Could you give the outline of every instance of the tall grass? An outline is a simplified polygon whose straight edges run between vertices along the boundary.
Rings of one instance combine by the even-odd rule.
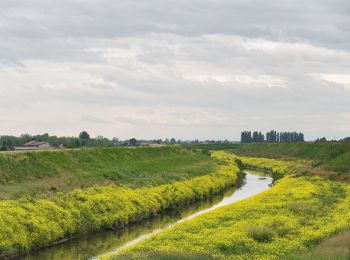
[[[201,152],[182,148],[177,146],[155,148],[150,147],[130,148],[98,148],[48,151],[16,153],[0,153],[0,199],[20,197],[24,195],[39,196],[60,192],[66,192],[78,188],[84,188],[96,185],[106,185],[113,184],[131,187],[148,187],[184,180],[211,173],[221,162]]]
[[[324,143],[262,143],[242,144],[232,147],[234,152],[242,156],[256,157],[294,159],[309,160],[309,167],[312,172],[321,176],[331,179],[350,182],[350,142],[326,142]]]
[[[165,231],[126,249],[111,257],[113,259],[117,259],[121,256],[127,256],[136,259],[142,258],[150,252],[156,251],[160,254],[188,255],[195,254],[200,254],[227,259],[278,259],[283,256],[299,250],[307,249],[342,229],[349,227],[350,219],[350,187],[345,184],[325,180],[318,177],[313,177],[290,174],[286,171],[285,177],[277,181],[274,187],[269,190],[251,198],[215,210],[188,221],[176,225],[171,229]],[[282,161],[278,163],[274,160],[251,159],[250,164],[254,165],[254,160],[260,165],[264,164],[266,168],[273,170],[280,168],[286,162]],[[268,162],[273,162],[269,167]]]
[[[187,204],[193,201],[200,200],[222,191],[227,187],[236,183],[239,169],[236,165],[235,157],[221,152],[215,152],[213,157],[224,162],[222,166],[217,167],[213,173],[184,181],[152,187],[148,187],[132,189],[127,187],[107,186],[97,186],[83,190],[77,189],[66,194],[60,193],[53,196],[49,199],[34,199],[30,197],[13,200],[0,200],[0,258],[6,256],[27,252],[30,250],[46,246],[60,239],[104,229],[120,228],[131,223],[138,222],[164,211]]]
[[[350,142],[326,142],[324,143],[281,143],[277,144],[273,143],[260,143],[246,144],[236,145],[235,152],[241,155],[261,157],[274,158],[292,157],[310,160],[314,160],[316,164],[317,162],[326,166],[330,166],[333,161],[344,156],[349,159],[350,146]],[[347,172],[346,171],[350,170],[350,163],[341,171]],[[343,163],[344,160],[340,160],[339,165]],[[336,167],[336,163],[330,168]]]

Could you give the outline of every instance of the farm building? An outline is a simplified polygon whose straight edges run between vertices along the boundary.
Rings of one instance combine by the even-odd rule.
[[[35,150],[44,149],[48,149],[52,148],[52,144],[51,146],[48,142],[31,141],[19,147],[15,147],[15,150],[19,151],[24,150]]]

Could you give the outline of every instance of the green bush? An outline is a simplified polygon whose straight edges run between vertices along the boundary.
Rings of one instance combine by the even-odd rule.
[[[250,237],[259,242],[271,242],[276,233],[275,232],[272,228],[268,227],[254,227],[247,230]]]

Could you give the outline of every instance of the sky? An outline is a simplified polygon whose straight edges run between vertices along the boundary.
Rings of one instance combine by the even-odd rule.
[[[324,136],[328,139],[339,139],[350,135],[350,0],[146,0],[25,0],[0,0],[0,135],[18,135],[23,133],[77,136],[84,129],[93,136],[102,135],[108,137],[131,138],[222,139],[239,140],[241,130],[254,130],[301,131],[308,140]]]

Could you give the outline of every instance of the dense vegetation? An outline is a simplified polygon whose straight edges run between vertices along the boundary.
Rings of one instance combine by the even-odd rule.
[[[230,150],[237,154],[242,156],[259,157],[293,160],[308,160],[307,166],[309,171],[315,174],[332,179],[350,182],[350,142],[344,141],[339,142],[314,142],[292,143],[260,143],[238,144],[193,144],[185,146],[192,149],[213,150]]]
[[[313,161],[311,167],[314,173],[334,179],[350,181],[350,142],[316,142],[314,143],[302,143],[280,144],[249,144],[237,145],[233,148],[235,153],[245,156],[267,157],[272,158],[287,158],[291,159],[296,158]]]
[[[208,259],[212,257],[239,259],[277,259],[289,253],[308,248],[316,244],[322,239],[331,235],[340,230],[349,227],[350,219],[350,189],[348,185],[322,179],[318,177],[314,177],[290,174],[278,181],[272,189],[246,200],[220,208],[188,221],[178,224],[172,228],[124,250],[110,258],[118,258],[122,256],[126,258],[147,258],[154,259],[158,257],[167,256],[179,259],[188,255],[194,257],[199,254]],[[263,166],[273,171],[290,167],[284,163],[286,162],[266,159],[256,159],[256,165],[253,158],[242,159],[248,163],[259,167]],[[290,172],[296,172],[299,170],[295,169]]]
[[[304,175],[308,173],[306,169],[308,162],[304,161],[285,161],[273,159],[263,158],[245,157],[237,157],[241,162],[243,164],[242,167],[247,169],[261,171],[259,172],[264,172],[270,175],[274,178],[274,182],[282,178],[288,174],[293,173],[299,175]]]
[[[0,257],[26,252],[29,250],[46,246],[60,239],[103,229],[119,228],[130,223],[137,222],[166,210],[186,204],[192,201],[203,199],[214,194],[222,191],[227,187],[235,184],[239,170],[234,156],[223,152],[215,152],[212,156],[226,163],[216,168],[212,174],[193,178],[185,181],[151,187],[131,189],[126,187],[108,186],[97,186],[83,190],[77,189],[66,194],[60,193],[53,196],[49,199],[35,199],[28,197],[15,200],[0,200]]]
[[[271,143],[287,143],[304,142],[304,135],[303,133],[291,132],[278,132],[274,130],[272,130],[266,133],[266,140],[264,135],[260,132],[255,131],[254,130],[253,135],[251,131],[245,131],[241,132],[241,143],[257,143],[266,142],[264,141]]]
[[[179,144],[183,142],[180,140],[176,140],[173,138],[160,139],[142,140],[137,140],[136,138],[132,138],[127,140],[120,140],[116,137],[110,139],[102,136],[98,136],[94,138],[89,135],[86,131],[82,131],[77,137],[71,136],[63,136],[59,137],[54,135],[50,136],[48,133],[35,135],[23,134],[19,136],[14,136],[4,135],[0,136],[0,151],[14,150],[15,147],[21,146],[30,141],[41,141],[48,142],[54,147],[76,148],[85,147],[99,147],[122,146],[133,146],[159,144],[164,144],[168,145],[175,144]],[[213,141],[214,143],[217,141]]]
[[[69,191],[75,188],[83,188],[95,185],[106,185],[110,184],[125,185],[129,187],[135,187],[152,186],[186,179],[207,174],[211,172],[216,168],[220,161],[201,152],[176,146],[154,148],[150,147],[128,148],[98,148],[28,152],[0,152],[0,198],[13,198],[27,194],[32,196]]]
[[[15,136],[0,136],[0,150],[11,150],[15,147],[20,146],[28,142],[33,140],[40,141],[45,141],[56,147],[62,145],[67,148],[76,148],[84,146],[88,146],[93,147],[97,146],[104,147],[113,145],[113,140],[110,140],[101,136],[95,138],[91,138],[87,132],[84,131],[80,133],[79,137],[64,137],[50,136],[49,134],[35,135],[23,134],[19,137]]]

